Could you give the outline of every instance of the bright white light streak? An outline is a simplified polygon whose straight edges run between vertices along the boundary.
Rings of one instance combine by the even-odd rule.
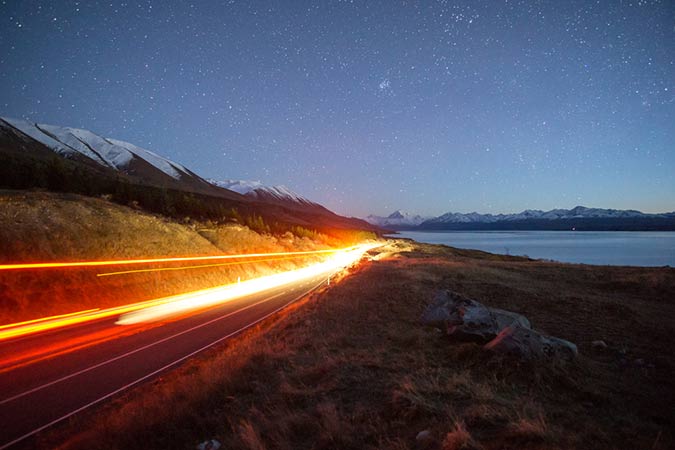
[[[173,316],[213,306],[250,295],[262,292],[316,276],[324,273],[328,274],[350,265],[359,260],[365,252],[380,245],[378,244],[363,244],[352,250],[338,252],[330,257],[326,261],[303,268],[245,281],[238,283],[182,294],[160,299],[161,303],[157,305],[123,314],[116,323],[120,325],[127,325],[160,320]]]

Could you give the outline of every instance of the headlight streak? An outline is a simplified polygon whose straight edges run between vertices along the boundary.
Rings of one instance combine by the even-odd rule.
[[[120,325],[127,325],[160,320],[177,315],[213,306],[246,296],[286,285],[324,273],[330,273],[346,267],[359,260],[365,252],[377,246],[372,244],[358,246],[354,249],[338,253],[327,260],[304,268],[258,278],[235,284],[227,285],[178,295],[166,298],[162,304],[123,314],[116,323]]]

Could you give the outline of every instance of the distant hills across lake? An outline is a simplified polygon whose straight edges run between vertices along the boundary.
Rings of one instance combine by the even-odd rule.
[[[675,212],[657,213],[658,214],[645,213],[635,210],[624,210],[593,208],[577,206],[571,209],[553,209],[549,211],[529,210],[512,214],[500,214],[460,213],[450,212],[437,217],[425,217],[397,211],[386,217],[370,215],[364,219],[370,223],[391,230],[417,230],[421,231],[452,230],[474,231],[479,230],[543,230],[576,231],[675,231]]]

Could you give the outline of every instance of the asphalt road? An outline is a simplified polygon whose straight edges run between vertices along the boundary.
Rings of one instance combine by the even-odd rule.
[[[112,397],[128,388],[154,378],[200,352],[263,320],[326,282],[327,273],[313,278],[230,302],[183,318],[147,325],[121,326],[115,324],[116,317],[96,321],[0,342],[0,450],[16,445],[45,429],[89,407]]]

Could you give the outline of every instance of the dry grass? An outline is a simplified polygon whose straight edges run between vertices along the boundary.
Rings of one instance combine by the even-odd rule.
[[[256,233],[248,228],[231,223],[223,224],[186,222],[179,223],[103,200],[70,194],[57,194],[40,192],[0,191],[0,261],[4,263],[139,258],[202,255],[233,254],[251,252],[279,252],[293,250],[315,250],[326,246],[304,238],[299,238],[289,233],[280,237]],[[206,288],[268,274],[275,271],[292,269],[316,259],[308,258],[185,270],[130,274],[105,277],[96,276],[107,269],[82,270],[74,269],[19,272],[0,272],[0,324],[98,307],[103,308]],[[132,269],[128,266],[117,270]]]
[[[364,264],[350,276],[253,329],[212,350],[162,378],[130,392],[94,412],[80,416],[70,424],[41,437],[37,447],[130,449],[139,448],[185,449],[215,437],[227,448],[256,449],[552,449],[673,448],[674,395],[672,340],[674,306],[670,295],[675,289],[675,270],[667,269],[592,267],[538,262],[434,246],[396,242],[381,250],[385,256]],[[549,366],[521,363],[489,355],[473,344],[451,345],[434,330],[419,326],[419,316],[438,288],[451,288],[485,303],[527,314],[536,327],[580,345],[581,356],[575,363]],[[592,351],[590,341],[604,338],[611,348],[602,354]],[[643,358],[648,366],[623,365],[619,358]],[[415,439],[421,430],[429,430],[429,440],[421,444]]]
[[[473,447],[475,448],[471,436],[463,422],[457,422],[451,431],[447,433],[441,445],[442,450],[456,450],[465,449]]]

